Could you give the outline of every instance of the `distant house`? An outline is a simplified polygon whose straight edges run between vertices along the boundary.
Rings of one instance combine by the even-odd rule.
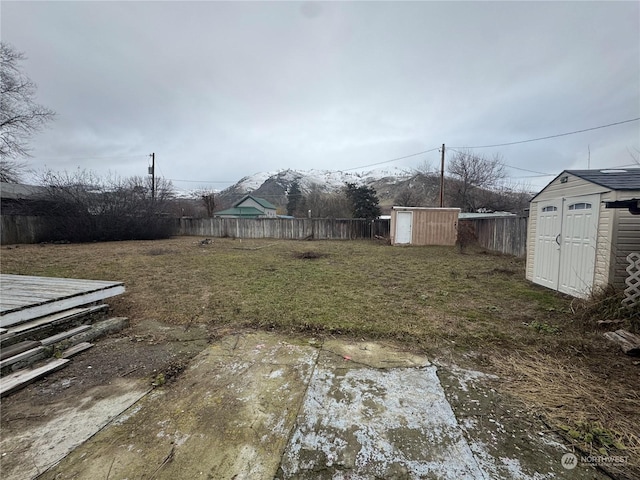
[[[51,210],[53,204],[47,197],[47,188],[40,186],[6,183],[0,181],[0,209],[3,215],[41,215]]]
[[[231,208],[213,213],[215,217],[232,218],[276,218],[276,207],[269,202],[263,199],[249,195],[247,195],[237,202]]]

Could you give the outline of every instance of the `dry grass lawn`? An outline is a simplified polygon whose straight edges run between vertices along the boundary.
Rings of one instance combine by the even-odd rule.
[[[174,325],[206,324],[212,332],[251,327],[315,336],[344,335],[359,338],[392,340],[436,358],[448,359],[500,375],[503,389],[544,417],[551,428],[560,431],[586,452],[629,455],[631,472],[640,472],[640,368],[638,360],[626,356],[604,339],[593,318],[574,313],[582,306],[576,301],[525,281],[523,260],[479,251],[458,252],[455,248],[435,247],[398,248],[371,242],[317,242],[215,239],[212,244],[200,245],[200,238],[183,237],[170,240],[69,245],[24,245],[2,249],[2,273],[7,273],[124,281],[128,293],[112,301],[113,313],[129,317],[134,325],[139,319],[155,319]]]

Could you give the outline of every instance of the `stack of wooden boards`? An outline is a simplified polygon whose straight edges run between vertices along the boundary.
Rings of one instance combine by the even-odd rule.
[[[634,334],[624,329],[620,329],[613,332],[607,332],[603,335],[608,339],[618,344],[625,354],[633,356],[640,356],[640,336]]]
[[[66,366],[71,357],[92,347],[91,341],[100,336],[128,327],[128,318],[121,317],[99,320],[108,309],[108,305],[103,304],[84,308],[78,308],[41,318],[36,321],[0,332],[0,375],[0,397],[7,395],[50,373]],[[31,367],[42,360],[48,360],[36,368]]]
[[[92,347],[90,341],[102,335],[116,331],[128,326],[128,319],[119,317],[104,320],[108,305],[99,303],[102,299],[123,293],[125,287],[119,282],[111,282],[11,275],[0,275],[0,376],[0,396],[5,396],[46,375],[67,365],[70,357]]]

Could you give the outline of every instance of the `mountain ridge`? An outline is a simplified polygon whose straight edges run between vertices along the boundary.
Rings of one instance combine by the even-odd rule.
[[[217,194],[218,205],[229,206],[249,194],[266,199],[277,206],[285,207],[288,201],[287,194],[293,183],[297,182],[303,194],[308,194],[313,188],[325,193],[335,193],[344,187],[346,183],[369,186],[377,191],[382,204],[393,203],[393,198],[387,198],[401,189],[416,176],[416,172],[396,167],[358,172],[347,172],[311,169],[307,170],[283,169],[270,172],[260,172],[242,178],[235,184],[223,190]]]

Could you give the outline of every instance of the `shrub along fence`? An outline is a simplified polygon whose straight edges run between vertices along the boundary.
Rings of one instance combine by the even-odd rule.
[[[347,240],[375,238],[375,236],[389,237],[390,227],[390,220],[342,219],[311,219],[269,218],[247,219],[225,218],[213,217],[215,218],[179,218],[178,234],[199,236],[243,238],[309,239]]]
[[[171,218],[159,216],[123,216],[89,215],[77,217],[65,216],[39,216],[1,215],[0,220],[0,244],[7,244],[53,242],[61,241],[78,242],[152,239],[167,238],[176,234],[176,222]]]

